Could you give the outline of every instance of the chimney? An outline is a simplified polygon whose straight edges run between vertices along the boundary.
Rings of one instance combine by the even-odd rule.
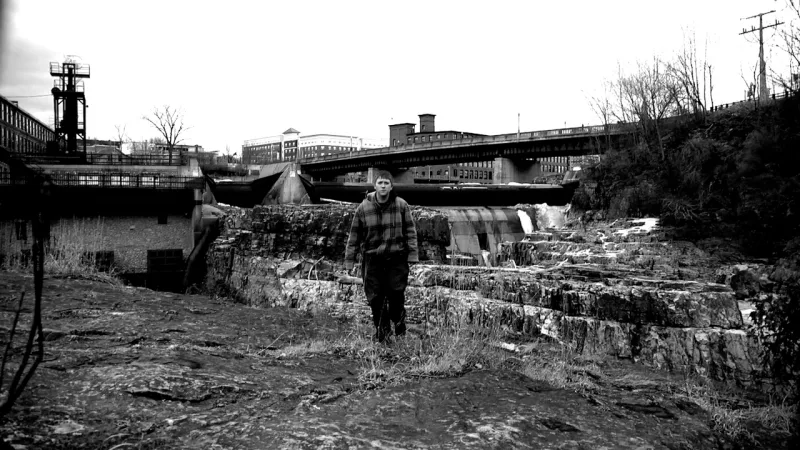
[[[419,114],[420,122],[420,133],[431,132],[435,132],[435,114]]]

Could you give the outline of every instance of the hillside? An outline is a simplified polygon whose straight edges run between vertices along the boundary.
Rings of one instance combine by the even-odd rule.
[[[776,258],[796,252],[800,247],[800,130],[800,99],[795,96],[758,108],[746,103],[711,114],[706,120],[685,122],[672,130],[664,139],[665,155],[663,160],[654,142],[640,142],[623,149],[608,151],[599,165],[587,171],[583,185],[573,199],[573,206],[585,210],[603,210],[606,217],[635,217],[645,215],[659,215],[665,225],[677,225],[685,238],[700,241],[710,238],[729,238],[749,257]]]

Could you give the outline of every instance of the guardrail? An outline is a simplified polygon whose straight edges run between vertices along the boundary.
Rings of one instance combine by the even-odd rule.
[[[734,106],[744,104],[749,104],[758,105],[760,101],[759,99],[749,99],[717,105],[712,106],[709,110],[709,112],[715,112],[723,110],[728,109]],[[796,94],[796,91],[789,90],[785,90],[781,93],[774,93],[769,96],[768,100],[772,101],[789,97]]]
[[[55,186],[111,188],[171,189],[202,189],[204,185],[204,177],[186,177],[156,174],[86,173],[52,173],[47,175]],[[31,178],[5,172],[0,174],[0,186],[7,185],[16,186],[27,185],[31,183]]]

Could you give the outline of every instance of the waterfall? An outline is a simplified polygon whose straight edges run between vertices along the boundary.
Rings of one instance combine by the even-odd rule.
[[[460,259],[473,261],[477,260],[480,265],[487,264],[498,251],[498,244],[505,242],[519,242],[527,235],[537,230],[562,227],[565,221],[565,215],[568,207],[539,204],[527,209],[484,207],[447,207],[437,208],[447,215],[450,228],[451,239],[448,255],[452,258],[451,263],[458,264]],[[535,212],[535,218],[529,215]]]

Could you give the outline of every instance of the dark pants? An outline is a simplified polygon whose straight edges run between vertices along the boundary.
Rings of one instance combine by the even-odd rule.
[[[395,326],[395,334],[399,336],[405,334],[406,328],[405,322],[406,314],[404,303],[405,299],[404,295],[407,284],[409,269],[406,255],[400,255],[388,258],[365,255],[363,266],[364,291],[372,311],[377,340],[384,341],[391,333],[391,321]]]

